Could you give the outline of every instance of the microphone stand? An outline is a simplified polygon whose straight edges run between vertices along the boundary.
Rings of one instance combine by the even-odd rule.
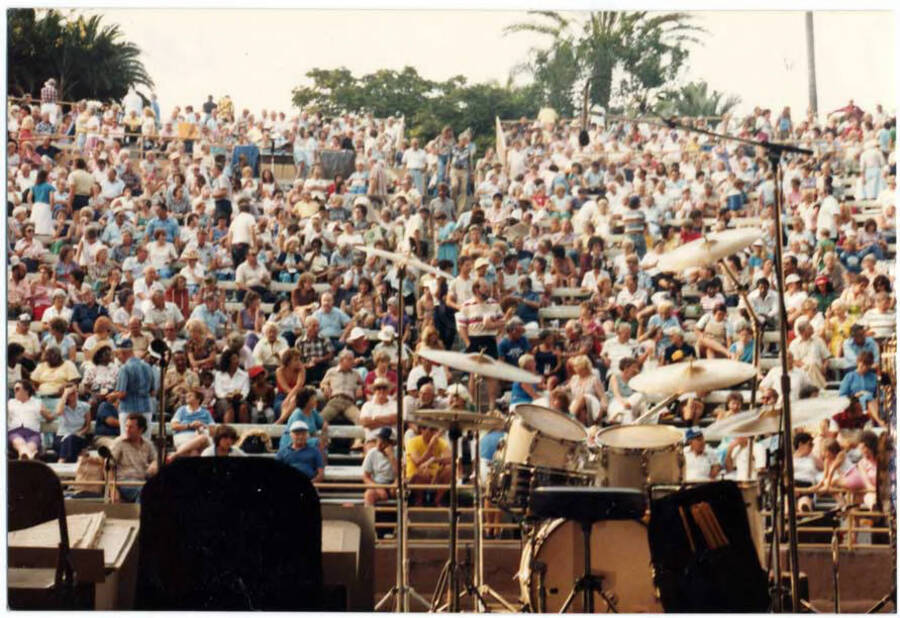
[[[786,496],[788,533],[788,546],[793,612],[797,613],[802,609],[799,597],[799,567],[793,458],[791,450],[792,434],[789,369],[787,359],[787,315],[784,297],[783,241],[782,215],[783,203],[781,159],[784,154],[814,155],[811,150],[788,145],[741,138],[683,125],[665,116],[662,121],[670,128],[706,135],[716,139],[736,142],[764,149],[775,175],[775,225],[776,229],[775,262],[776,281],[778,286],[781,375],[782,407],[781,447],[779,451],[779,459],[784,475],[784,483],[775,484],[783,491],[780,501]],[[780,539],[773,534],[773,543],[777,549],[775,553],[776,568],[780,562]],[[776,580],[776,585],[780,588],[780,581]]]
[[[167,344],[161,339],[154,339],[150,345],[151,350],[160,360],[160,386],[158,394],[158,415],[159,417],[157,439],[157,460],[158,470],[161,470],[166,460],[166,428],[165,405],[165,378],[167,366],[171,355]]]

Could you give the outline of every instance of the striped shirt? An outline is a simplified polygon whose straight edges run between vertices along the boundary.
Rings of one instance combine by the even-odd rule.
[[[56,103],[58,96],[57,90],[54,86],[47,84],[41,90],[41,100],[42,104]]]
[[[484,319],[503,320],[503,313],[501,307],[494,299],[488,299],[482,302],[473,297],[465,302],[455,316],[459,328],[466,327],[469,337],[490,336],[496,336],[500,331],[496,328],[486,328]]]

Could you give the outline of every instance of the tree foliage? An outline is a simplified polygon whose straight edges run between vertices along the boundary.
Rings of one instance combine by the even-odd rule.
[[[55,77],[61,100],[95,99],[100,100],[121,99],[131,86],[142,85],[152,89],[153,82],[140,60],[140,49],[134,44],[124,40],[118,25],[103,25],[101,16],[71,16],[54,9],[39,12],[32,9],[10,9],[7,14],[8,54],[8,91],[12,94],[37,96],[46,78]]]
[[[534,85],[525,88],[505,87],[494,83],[468,84],[464,76],[456,76],[442,82],[429,80],[419,75],[414,67],[405,67],[402,71],[382,70],[356,78],[348,69],[342,67],[335,69],[314,69],[305,74],[313,83],[293,89],[292,101],[296,107],[321,111],[324,115],[336,115],[346,111],[366,111],[383,118],[392,115],[405,116],[408,135],[425,140],[433,139],[446,124],[458,131],[467,128],[471,130],[480,149],[493,144],[495,115],[504,118],[534,117],[539,107],[538,86]]]
[[[663,86],[677,76],[688,57],[688,45],[698,41],[697,35],[703,32],[687,13],[652,13],[645,11],[598,11],[589,13],[584,19],[569,17],[555,11],[528,11],[539,20],[509,25],[505,30],[507,34],[518,33],[538,34],[550,39],[548,47],[531,49],[529,62],[524,65],[541,86],[542,103],[553,106],[564,116],[571,115],[580,105],[575,87],[591,79],[591,102],[608,109],[613,101],[623,106],[648,107]]]
[[[711,117],[718,117],[728,112],[741,102],[738,96],[730,96],[715,90],[710,90],[707,83],[703,80],[689,83],[676,90],[669,90],[662,93],[659,97],[654,111],[664,116]]]

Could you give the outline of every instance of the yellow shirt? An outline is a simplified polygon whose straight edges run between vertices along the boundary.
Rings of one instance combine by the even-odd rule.
[[[406,469],[407,478],[414,476],[418,470],[418,466],[413,461],[412,456],[421,457],[427,450],[428,444],[420,434],[408,440],[406,447],[407,454]],[[449,456],[450,452],[449,444],[443,438],[439,438],[435,447],[432,451],[432,456],[439,458]],[[435,462],[431,462],[424,471],[433,476],[438,472],[439,464]]]
[[[40,396],[59,397],[67,383],[75,381],[79,381],[81,377],[74,363],[68,360],[64,360],[62,364],[56,368],[52,368],[45,362],[40,362],[31,374],[31,379],[38,384],[37,393]]]

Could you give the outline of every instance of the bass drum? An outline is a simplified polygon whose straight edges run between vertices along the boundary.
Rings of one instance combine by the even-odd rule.
[[[620,613],[662,613],[664,609],[658,599],[652,576],[652,566],[646,527],[642,523],[630,520],[597,522],[593,526],[591,538],[592,573],[602,576],[603,587]],[[544,578],[545,602],[544,613],[556,613],[560,611],[577,578],[582,575],[584,566],[584,545],[580,525],[568,520],[556,519],[543,524],[532,538],[527,541],[523,550],[518,574],[521,592],[521,601],[534,611],[538,608],[538,576],[531,568],[532,560],[538,560],[547,566]],[[583,612],[581,594],[577,594],[569,608],[570,612]],[[607,610],[605,602],[599,595],[595,595],[595,610],[599,613]]]

